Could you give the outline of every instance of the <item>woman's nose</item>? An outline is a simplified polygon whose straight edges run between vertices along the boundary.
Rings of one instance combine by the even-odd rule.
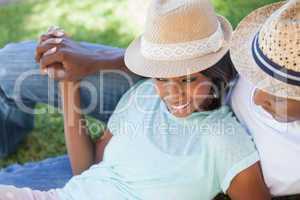
[[[267,108],[271,106],[272,103],[270,99],[268,94],[262,91],[257,89],[255,92],[253,99],[255,104],[263,107],[267,107]]]
[[[181,84],[174,81],[172,82],[170,82],[165,85],[166,90],[168,94],[169,95],[174,97],[183,96],[184,96],[185,92],[184,93],[184,89],[181,85]]]

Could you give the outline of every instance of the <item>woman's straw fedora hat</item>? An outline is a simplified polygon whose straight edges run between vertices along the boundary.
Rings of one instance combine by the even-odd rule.
[[[288,0],[290,1],[281,2],[269,5],[256,10],[246,17],[238,26],[233,35],[231,51],[231,57],[234,64],[240,75],[253,83],[256,87],[276,96],[300,100],[300,0]]]
[[[133,72],[142,76],[148,77],[165,78],[182,76],[198,72],[207,69],[215,64],[228,52],[232,33],[232,26],[224,17],[216,15],[213,7],[209,0],[153,0],[149,6],[144,34],[131,43],[125,54],[125,62],[128,68]]]

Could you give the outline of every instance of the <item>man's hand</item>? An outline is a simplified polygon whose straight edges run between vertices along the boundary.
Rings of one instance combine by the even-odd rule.
[[[52,28],[45,34],[40,37],[40,42],[36,50],[36,60],[40,65],[42,73],[47,74],[52,78],[59,80],[63,80],[70,81],[79,80],[89,75],[96,73],[101,70],[121,70],[127,73],[131,73],[126,67],[124,61],[124,50],[122,49],[107,47],[100,47],[99,50],[92,50],[76,42],[71,39],[60,29]]]
[[[51,38],[41,43],[37,48],[36,59],[40,61],[40,66],[42,71],[47,70],[49,75],[49,71],[51,78],[62,80],[78,80],[83,78],[91,73],[91,68],[94,64],[95,52],[88,49],[71,40],[71,39],[67,37],[61,38]],[[63,70],[60,69],[61,66]]]
[[[42,72],[47,72],[50,77],[59,80],[78,80],[90,74],[90,67],[93,66],[95,55],[94,51],[88,49],[75,42],[68,37],[62,32],[59,30],[51,30],[46,34],[41,36],[39,45],[36,50],[36,61],[40,63],[40,67]]]
[[[51,26],[46,34],[41,35],[39,39],[39,44],[37,45],[41,45],[44,42],[49,39],[51,39],[52,40],[48,43],[52,43],[52,48],[56,46],[53,45],[60,43],[65,35],[64,31],[58,27],[54,26]],[[56,73],[60,72],[60,76],[63,72],[64,73],[62,64],[60,63],[55,63],[53,64],[48,66],[49,69],[52,69],[48,72],[47,70],[43,70],[43,72],[41,68],[41,74],[46,75],[44,74],[49,74],[49,76],[53,75],[50,73],[56,72]],[[39,63],[41,58],[44,55],[41,53],[36,51],[35,54],[35,59],[37,63]]]

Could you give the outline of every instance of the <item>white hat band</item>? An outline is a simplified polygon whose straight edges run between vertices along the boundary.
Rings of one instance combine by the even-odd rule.
[[[199,40],[184,43],[166,44],[157,44],[149,42],[143,37],[141,39],[141,52],[144,57],[151,60],[169,61],[176,60],[182,60],[191,59],[202,56],[212,53],[215,53],[221,49],[224,43],[224,36],[222,28],[220,22],[218,25],[217,31],[209,37]]]

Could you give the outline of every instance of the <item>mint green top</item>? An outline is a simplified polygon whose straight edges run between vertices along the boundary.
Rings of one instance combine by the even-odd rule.
[[[233,178],[239,173],[258,161],[259,157],[251,138],[234,118],[229,108],[225,107],[209,112],[194,113],[186,118],[176,118],[169,111],[156,93],[153,80],[149,79],[138,83],[123,96],[108,123],[108,127],[114,136],[106,147],[104,154],[104,160],[99,164],[93,166],[82,174],[71,179],[65,188],[57,190],[61,200],[123,200],[127,199],[160,200],[209,200],[221,192],[226,192]]]

